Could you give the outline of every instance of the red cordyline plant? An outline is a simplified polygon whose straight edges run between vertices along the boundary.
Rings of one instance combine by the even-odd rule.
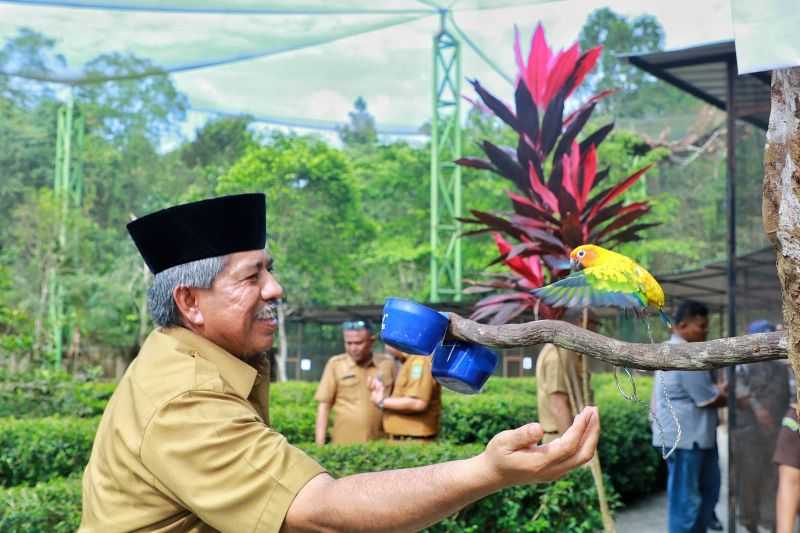
[[[562,311],[539,304],[529,290],[568,275],[568,253],[577,245],[592,243],[612,248],[619,244],[640,239],[640,231],[657,224],[635,222],[650,210],[649,202],[624,203],[619,197],[648,170],[651,165],[640,169],[618,183],[606,184],[609,168],[598,169],[597,147],[613,129],[613,122],[603,126],[586,135],[581,135],[598,101],[613,91],[603,91],[591,97],[565,116],[565,102],[593,68],[601,53],[601,46],[582,53],[577,42],[567,49],[554,54],[547,43],[540,23],[535,30],[526,64],[523,59],[518,32],[515,31],[515,56],[519,71],[516,85],[514,110],[488,92],[476,80],[471,82],[485,106],[518,134],[517,147],[499,147],[484,139],[480,146],[489,159],[463,158],[456,162],[464,166],[489,170],[511,181],[519,192],[507,191],[514,212],[499,214],[470,210],[474,218],[464,218],[463,222],[481,226],[464,235],[491,233],[501,254],[493,263],[503,262],[512,272],[495,275],[486,281],[476,282],[464,292],[488,292],[500,289],[505,291],[484,298],[477,303],[471,318],[496,324],[508,322],[528,310],[536,310],[541,317],[558,317]]]

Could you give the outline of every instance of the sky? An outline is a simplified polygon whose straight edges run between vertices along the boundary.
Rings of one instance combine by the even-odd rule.
[[[79,72],[83,64],[102,52],[130,51],[167,67],[205,63],[233,56],[260,57],[172,74],[178,89],[187,95],[192,109],[181,129],[186,137],[214,111],[307,121],[344,122],[357,96],[364,97],[380,128],[416,128],[428,120],[431,112],[432,38],[439,28],[439,16],[420,13],[278,15],[161,13],[51,7],[0,1],[0,39],[5,40],[25,26],[57,39],[57,48],[68,60],[67,76]],[[595,9],[606,7],[630,17],[648,14],[655,16],[665,30],[667,49],[733,38],[729,0],[566,0],[542,3],[517,1],[528,5],[476,10],[471,7],[514,3],[514,0],[454,0],[453,17],[460,28],[505,72],[514,76],[513,35],[515,24],[520,30],[525,52],[535,25],[542,22],[551,46],[561,49],[575,41],[586,18]],[[462,76],[477,79],[500,98],[511,99],[512,87],[466,45],[463,50]],[[429,1],[399,0],[367,2],[360,0],[290,1],[259,2],[329,9],[331,5],[424,9]],[[226,5],[248,4],[248,0],[237,0]]]

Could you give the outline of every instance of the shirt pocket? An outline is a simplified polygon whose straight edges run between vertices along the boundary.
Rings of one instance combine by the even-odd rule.
[[[356,389],[361,382],[361,380],[357,374],[353,372],[345,371],[338,375],[337,376],[337,385],[339,389],[340,394],[344,393],[345,394]]]

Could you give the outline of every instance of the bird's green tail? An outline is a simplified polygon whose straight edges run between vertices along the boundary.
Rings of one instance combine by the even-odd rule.
[[[670,319],[668,315],[662,310],[659,310],[659,315],[662,321],[668,328],[672,328],[672,324]]]

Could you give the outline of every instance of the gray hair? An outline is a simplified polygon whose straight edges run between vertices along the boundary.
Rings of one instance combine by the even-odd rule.
[[[181,286],[196,288],[210,288],[214,280],[226,265],[228,256],[217,256],[174,266],[155,275],[153,283],[148,292],[148,310],[155,324],[162,327],[177,326],[182,325],[181,318],[173,297],[174,289]]]

